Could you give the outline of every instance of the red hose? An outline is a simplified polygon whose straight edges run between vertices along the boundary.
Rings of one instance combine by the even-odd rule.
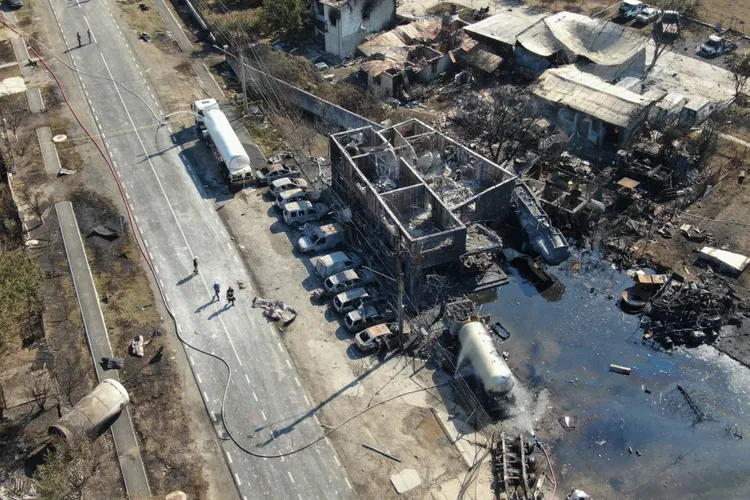
[[[553,500],[557,489],[557,484],[555,475],[554,470],[552,466],[550,458],[547,451],[541,443],[537,441],[538,445],[545,455],[552,478],[553,484],[553,490],[549,500]]]
[[[88,129],[83,123],[70,102],[58,77],[32,45],[28,43],[22,34],[2,18],[0,18],[0,22],[20,36],[34,54],[56,81],[64,100],[79,125],[94,144],[107,164],[116,182],[128,215],[138,247],[146,262],[154,273],[153,267],[150,261],[147,253],[140,239],[132,212],[125,196],[124,190],[115,170],[108,156],[102,147],[95,139]]]

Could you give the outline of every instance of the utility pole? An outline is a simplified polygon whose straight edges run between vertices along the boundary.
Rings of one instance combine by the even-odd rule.
[[[247,116],[248,114],[247,96],[246,79],[245,72],[244,51],[242,47],[240,47],[239,51],[239,58],[240,62],[241,70],[240,76],[241,80],[243,103],[244,115]]]
[[[401,236],[399,232],[397,240],[395,259],[396,265],[397,283],[398,293],[397,298],[398,330],[399,346],[402,353],[404,352],[403,312],[403,276],[401,254],[402,251],[401,246]]]

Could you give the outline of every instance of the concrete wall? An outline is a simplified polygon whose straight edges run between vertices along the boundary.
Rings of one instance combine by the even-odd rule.
[[[345,57],[355,52],[359,44],[363,43],[367,34],[379,32],[396,26],[396,0],[350,0],[339,9],[324,4],[324,13],[320,15],[317,6],[317,2],[313,2],[313,9],[316,19],[327,23],[327,33],[324,34],[325,50],[330,53],[341,57]],[[362,14],[369,11],[369,18],[365,19]]]
[[[246,63],[245,67],[247,84],[249,92],[261,88],[265,94],[270,89],[283,100],[330,123],[346,129],[352,129],[364,127],[372,127],[377,130],[382,129],[382,126],[363,117],[280,80],[252,67]],[[228,59],[230,66],[239,74],[236,61]]]

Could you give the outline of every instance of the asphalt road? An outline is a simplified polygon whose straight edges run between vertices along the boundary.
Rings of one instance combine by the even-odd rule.
[[[88,103],[121,182],[170,307],[175,312],[180,332],[191,342],[225,358],[234,371],[226,402],[226,417],[228,425],[245,446],[265,455],[293,450],[315,438],[323,431],[312,413],[310,403],[288,355],[277,334],[251,304],[254,295],[249,274],[218,215],[211,199],[207,197],[184,153],[173,141],[171,127],[148,128],[158,123],[146,105],[162,116],[153,90],[118,22],[116,7],[105,0],[78,2],[50,0],[74,65],[80,71],[119,80],[144,99],[145,103],[111,81],[78,75]],[[352,498],[356,496],[328,439],[301,452],[282,459],[262,459],[243,452],[232,441],[224,439],[222,445],[241,496],[245,498],[306,499]],[[211,419],[221,434],[221,401],[227,376],[220,362],[187,348],[188,357]],[[212,301],[214,281],[222,283],[222,297],[228,283],[244,282],[246,289],[237,291],[237,306],[228,309],[223,301]],[[192,256],[199,256],[201,274],[192,275]],[[81,32],[83,45],[79,48],[75,32]],[[130,129],[139,130],[129,134],[114,134]],[[90,27],[93,37],[90,44],[86,33]]]

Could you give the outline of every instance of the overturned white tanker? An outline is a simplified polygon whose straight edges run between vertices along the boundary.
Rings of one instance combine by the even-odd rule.
[[[482,321],[471,321],[462,326],[458,334],[461,349],[459,357],[459,371],[464,360],[471,364],[474,373],[479,380],[484,391],[489,396],[507,396],[513,388],[515,383],[509,367],[496,348],[492,335]]]

